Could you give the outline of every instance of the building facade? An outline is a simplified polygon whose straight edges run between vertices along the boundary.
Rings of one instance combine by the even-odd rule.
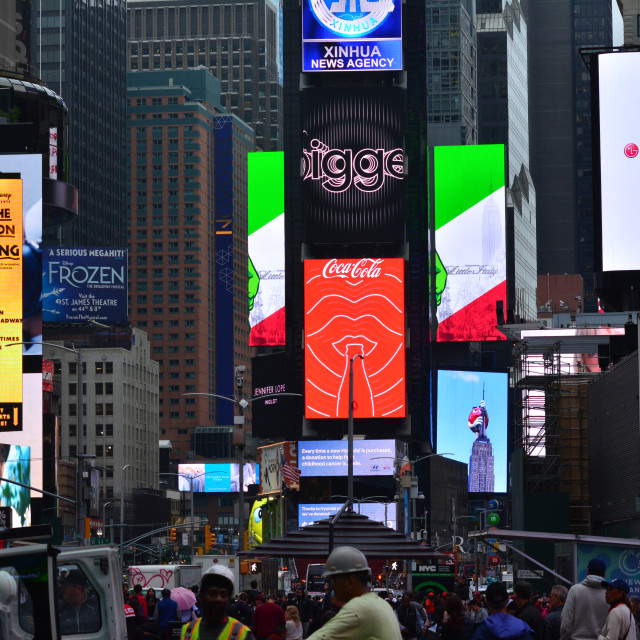
[[[442,145],[477,144],[476,43],[474,2],[470,0],[427,0],[426,7],[427,88],[427,110],[429,145]]]
[[[129,20],[128,71],[184,69],[206,66],[220,80],[222,87],[222,102],[226,112],[242,119],[255,130],[257,149],[265,151],[282,149],[282,74],[281,51],[281,11],[278,3],[271,0],[246,0],[231,3],[226,0],[131,0],[126,4]]]
[[[581,47],[610,47],[612,43],[612,5],[608,0],[540,0],[529,4],[529,74],[531,133],[531,171],[536,189],[538,205],[537,228],[538,274],[578,273],[583,277],[585,288],[584,311],[597,311],[597,298],[594,291],[594,221],[591,128],[591,86],[590,73],[579,52]]]
[[[31,5],[30,61],[39,68],[42,81],[62,97],[69,108],[69,181],[78,191],[78,215],[71,223],[48,229],[44,235],[46,243],[88,246],[126,246],[125,200],[126,168],[125,142],[126,53],[126,11],[124,2],[78,2],[74,0],[34,0]]]
[[[640,0],[616,0],[623,18],[624,38],[624,43],[626,46],[633,45],[640,45]]]
[[[200,454],[194,448],[196,428],[233,425],[234,404],[226,400],[216,407],[216,399],[205,394],[234,396],[234,365],[250,365],[247,284],[247,181],[246,154],[254,149],[253,130],[235,116],[224,114],[220,101],[220,83],[205,67],[198,69],[130,73],[128,91],[130,198],[130,322],[149,333],[152,356],[160,366],[160,438],[171,441],[171,459],[182,463]],[[218,326],[225,329],[222,335],[216,334]]]
[[[536,205],[535,188],[530,174],[529,129],[528,108],[529,104],[527,55],[527,21],[518,0],[510,0],[503,5],[502,0],[485,0],[477,3],[478,75],[478,143],[483,144],[504,144],[507,152],[508,182],[508,232],[511,243],[510,260],[513,276],[513,288],[511,295],[515,314],[522,320],[534,320],[537,314],[536,302],[537,259],[536,244]]]

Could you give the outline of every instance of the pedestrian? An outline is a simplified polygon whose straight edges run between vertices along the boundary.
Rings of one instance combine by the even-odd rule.
[[[543,640],[546,638],[546,629],[543,617],[532,600],[532,592],[531,583],[522,581],[515,584],[514,589],[514,595],[513,599],[517,606],[515,616],[527,623],[536,635],[536,638]]]
[[[145,622],[148,622],[149,618],[147,605],[146,598],[142,594],[142,585],[138,583],[139,584],[134,585],[133,594],[135,598],[139,601],[140,605],[140,612],[143,617]]]
[[[451,594],[447,599],[445,606],[445,613],[440,635],[441,640],[471,640],[475,625],[471,619],[465,616],[464,609],[464,605],[460,597],[455,594]]]
[[[248,603],[248,594],[245,592],[241,592],[238,596],[238,600],[230,605],[228,612],[230,616],[238,620],[250,628],[253,623],[253,611]]]
[[[400,605],[395,611],[397,619],[398,619],[403,640],[416,640],[417,636],[422,633],[425,625],[425,621],[416,607],[412,606],[410,594],[405,593],[402,597]]]
[[[554,585],[551,590],[547,603],[547,614],[545,618],[545,625],[547,632],[547,640],[559,640],[560,636],[560,631],[562,612],[568,593],[568,589],[562,585]]]
[[[457,579],[454,589],[455,594],[458,595],[462,602],[465,603],[469,600],[469,586],[464,576],[460,575]]]
[[[482,606],[480,601],[476,598],[472,598],[469,602],[468,606],[470,611],[469,614],[469,618],[476,624],[483,621],[488,617],[488,610]]]
[[[488,586],[485,595],[489,609],[489,616],[476,626],[472,636],[472,640],[534,640],[534,634],[526,622],[508,614],[506,611],[509,600],[505,584],[501,582],[494,582]]]
[[[163,588],[161,592],[161,600],[156,604],[157,620],[157,626],[161,637],[166,638],[168,630],[168,625],[169,621],[181,621],[181,614],[178,604],[170,598],[171,594],[171,590],[167,588]]]
[[[300,619],[298,610],[296,606],[291,605],[287,607],[285,614],[286,622],[286,640],[302,640],[303,636],[303,626]]]
[[[147,612],[150,620],[154,619],[156,615],[156,606],[158,602],[154,588],[149,588],[146,595]]]
[[[633,596],[635,597],[630,597],[631,607],[632,612],[634,616],[636,623],[636,639],[640,638],[640,610],[639,612],[640,598]]]
[[[329,609],[322,613],[319,618],[314,619],[314,622],[310,625],[309,630],[310,635],[314,633],[325,625],[329,620],[333,618],[346,603],[337,599],[333,590],[330,591],[331,603]]]
[[[570,587],[562,612],[561,623],[560,640],[592,640],[598,637],[607,617],[608,607],[602,587],[602,582],[605,575],[605,563],[599,558],[594,558],[589,561],[587,568],[587,576],[583,581]]]
[[[609,612],[604,625],[597,640],[636,640],[636,624],[631,609],[631,603],[628,597],[629,587],[627,583],[621,579],[614,579],[607,581],[602,580],[602,586],[606,588],[605,596],[606,602],[610,607]]]
[[[267,640],[271,634],[275,633],[284,637],[286,634],[286,623],[284,611],[280,606],[276,604],[275,596],[271,595],[266,595],[266,603],[256,606],[253,617],[253,624],[252,629],[256,640]]]
[[[382,599],[368,589],[371,579],[371,570],[364,555],[358,549],[348,546],[341,546],[334,549],[327,560],[326,569],[324,576],[331,579],[333,590],[338,601],[346,603],[331,620],[310,636],[307,640],[401,640],[400,628],[392,608]]]
[[[311,600],[307,597],[306,592],[301,588],[296,589],[296,599],[294,603],[298,610],[300,619],[303,626],[303,633],[305,637],[307,636],[309,627],[313,620],[315,612],[315,607]]]
[[[202,609],[202,617],[187,622],[182,629],[181,640],[199,640],[201,634],[203,640],[227,640],[231,638],[238,640],[254,640],[251,630],[241,622],[227,615],[231,598],[235,590],[235,580],[233,572],[227,567],[220,565],[212,565],[202,576],[199,591]]]

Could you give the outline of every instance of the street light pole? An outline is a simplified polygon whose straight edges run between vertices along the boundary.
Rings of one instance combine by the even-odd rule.
[[[104,502],[102,506],[102,519],[103,531],[103,536],[106,537],[105,533],[104,532],[106,532],[106,506],[112,504],[112,502]]]
[[[130,464],[125,464],[121,469],[121,484],[120,507],[120,540],[121,558],[125,557],[124,556],[124,510],[125,490],[124,483],[125,473],[124,473],[127,468],[133,466]]]

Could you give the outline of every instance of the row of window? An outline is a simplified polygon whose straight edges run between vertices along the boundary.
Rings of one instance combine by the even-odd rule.
[[[95,423],[95,435],[98,437],[113,437],[113,423],[101,424]],[[68,425],[68,435],[71,437],[77,437],[77,425],[73,423]],[[83,426],[83,434],[86,438],[87,434],[87,426],[85,423]]]
[[[108,382],[104,383],[100,382],[96,382],[94,390],[96,395],[113,395],[113,382]],[[77,383],[68,383],[68,392],[71,397],[77,395]],[[86,395],[87,388],[86,383],[83,383],[83,395]]]
[[[98,403],[94,405],[94,415],[97,416],[103,416],[101,415],[112,416],[113,414],[113,403]],[[68,408],[69,416],[77,416],[77,403],[69,403]],[[83,402],[83,416],[87,416],[87,405]]]
[[[109,361],[96,361],[94,364],[94,372],[96,375],[109,374],[113,374],[113,362]],[[68,362],[68,371],[69,375],[77,375],[77,362]],[[82,370],[85,375],[87,372],[87,363],[83,361],[82,366]],[[58,373],[62,373],[58,368],[55,372]]]

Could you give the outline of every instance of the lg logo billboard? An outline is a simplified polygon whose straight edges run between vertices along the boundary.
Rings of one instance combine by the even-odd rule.
[[[628,158],[635,158],[639,155],[640,150],[637,144],[633,143],[630,143],[624,146],[624,155]]]

